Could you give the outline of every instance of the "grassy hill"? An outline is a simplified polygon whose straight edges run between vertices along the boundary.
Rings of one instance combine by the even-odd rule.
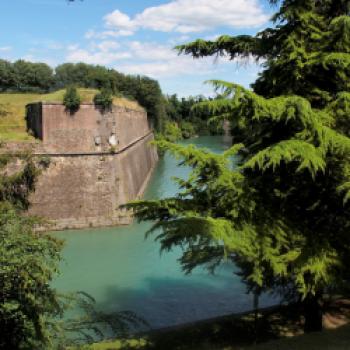
[[[29,141],[34,139],[26,132],[25,117],[25,106],[30,103],[37,102],[62,102],[66,90],[59,90],[50,94],[14,93],[6,93],[0,94],[0,140],[9,141],[7,140],[24,141]],[[137,102],[123,98],[115,97],[113,103],[117,105],[139,110],[143,110]],[[78,89],[80,95],[83,103],[93,103],[94,95],[99,91],[91,89]]]

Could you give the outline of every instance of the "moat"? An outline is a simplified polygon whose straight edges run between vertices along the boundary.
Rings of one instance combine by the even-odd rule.
[[[159,246],[152,238],[145,239],[145,233],[151,224],[136,222],[128,226],[59,232],[54,235],[66,240],[61,268],[61,275],[55,282],[55,287],[62,292],[85,291],[96,299],[97,307],[108,312],[119,310],[130,310],[145,318],[152,328],[161,328],[213,317],[250,310],[252,306],[252,297],[246,294],[244,286],[234,272],[232,264],[228,263],[220,268],[215,275],[209,275],[207,271],[198,269],[188,276],[184,275],[177,260],[181,255],[180,249],[160,255]],[[178,189],[170,177],[186,177],[190,169],[177,166],[178,161],[167,155],[159,161],[145,194],[146,199],[159,198],[175,194]],[[230,146],[230,141],[220,137],[200,137],[183,143],[193,143],[201,147],[205,147],[215,152],[222,152]],[[268,305],[271,300],[267,297],[262,299],[262,305]]]

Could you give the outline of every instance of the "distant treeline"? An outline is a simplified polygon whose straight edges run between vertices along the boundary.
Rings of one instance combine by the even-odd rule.
[[[99,89],[108,89],[113,95],[126,97],[136,101],[147,110],[149,119],[155,129],[173,141],[183,138],[187,138],[201,134],[216,134],[221,133],[221,129],[207,123],[211,113],[195,112],[191,108],[197,103],[207,99],[203,96],[180,98],[176,95],[163,96],[159,83],[155,80],[145,76],[133,75],[127,75],[106,67],[81,63],[66,63],[58,66],[54,69],[44,63],[35,63],[22,60],[11,62],[0,59],[0,92],[46,93],[71,86]]]
[[[210,111],[201,110],[199,111],[192,108],[197,104],[208,100],[207,98],[201,95],[195,97],[191,96],[187,98],[179,98],[176,94],[166,96],[166,114],[168,118],[168,121],[165,126],[164,131],[166,138],[172,141],[182,138],[189,138],[198,135],[215,135],[224,133],[222,127],[212,123],[213,124],[207,123],[211,117]]]
[[[122,95],[136,101],[147,110],[149,118],[154,127],[159,131],[163,130],[166,117],[165,104],[164,98],[158,82],[145,76],[133,76],[123,74],[115,70],[100,66],[91,65],[83,63],[66,63],[58,66],[55,70],[44,63],[34,63],[22,60],[19,60],[13,63],[5,60],[0,60],[0,92],[34,92],[41,93],[53,91],[72,85],[79,87],[102,89],[108,89],[115,95]]]

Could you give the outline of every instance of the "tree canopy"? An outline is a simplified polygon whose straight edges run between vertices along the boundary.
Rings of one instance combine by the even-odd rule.
[[[184,138],[192,137],[195,135],[215,135],[223,133],[222,125],[217,125],[213,123],[210,123],[211,113],[205,110],[196,110],[192,107],[197,104],[212,99],[200,95],[196,96],[183,97],[179,98],[176,94],[166,96],[166,113],[169,120],[177,123],[181,130]]]
[[[0,326],[1,330],[0,349],[50,349],[53,344],[53,340],[58,333],[55,317],[62,316],[63,306],[56,291],[49,284],[58,272],[62,243],[44,234],[38,234],[34,232],[34,227],[38,223],[38,219],[22,215],[22,211],[28,207],[28,195],[34,188],[39,169],[29,154],[15,155],[1,152],[0,159],[0,263]],[[13,166],[14,162],[22,165],[17,169]]]
[[[215,155],[203,150],[160,142],[160,147],[168,150],[183,159],[183,163],[194,168],[188,180],[177,180],[182,190],[177,196],[156,201],[143,201],[130,204],[140,220],[155,220],[154,229],[164,249],[170,249],[175,245],[180,245],[185,249],[181,261],[186,271],[204,263],[212,269],[225,258],[233,260],[249,290],[257,294],[263,291],[279,291],[286,297],[294,296],[294,300],[304,300],[306,323],[305,330],[319,330],[323,324],[317,306],[323,292],[350,279],[348,265],[350,254],[350,175],[349,92],[350,65],[349,18],[350,0],[283,0],[273,18],[274,26],[266,29],[254,36],[222,36],[215,41],[198,40],[178,47],[179,51],[197,58],[214,55],[227,55],[232,59],[253,57],[261,62],[262,70],[251,91],[233,83],[213,81],[214,88],[221,93],[221,98],[199,104],[196,109],[210,111],[215,120],[231,120],[234,146],[223,155]]]
[[[98,89],[111,91],[114,95],[122,95],[128,98],[135,100],[147,110],[149,119],[153,127],[158,131],[162,131],[164,122],[166,118],[165,109],[165,103],[159,83],[155,80],[145,76],[140,76],[126,75],[112,69],[97,65],[93,65],[82,63],[65,63],[58,66],[54,70],[44,63],[34,63],[22,60],[11,62],[0,59],[0,92],[44,92],[53,91],[72,86]]]
[[[53,70],[46,63],[33,63],[22,60],[19,60],[13,63],[0,59],[0,91],[36,92],[48,91],[54,83],[54,79]]]

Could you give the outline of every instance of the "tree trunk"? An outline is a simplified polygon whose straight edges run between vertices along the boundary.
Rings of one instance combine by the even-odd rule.
[[[253,306],[254,304],[254,344],[257,344],[258,340],[259,328],[258,330],[259,324],[259,302],[260,294],[261,294],[260,290],[255,290],[254,293]]]
[[[323,327],[322,322],[322,315],[323,317],[322,307],[320,303],[320,297],[319,295],[315,295],[309,294],[305,299],[303,302],[305,322],[304,326],[304,330],[306,333],[311,332],[315,332],[322,331]]]

